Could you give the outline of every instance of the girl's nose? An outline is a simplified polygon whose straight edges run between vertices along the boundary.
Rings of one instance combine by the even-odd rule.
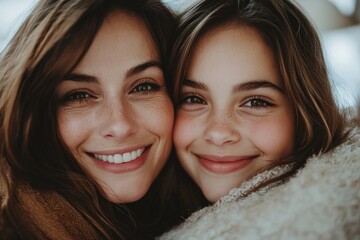
[[[103,116],[98,116],[104,119],[102,126],[101,133],[103,136],[108,138],[123,139],[135,133],[137,129],[136,118],[135,118],[133,109],[131,109],[131,106],[127,106],[126,103],[113,103],[115,102],[107,104],[102,112]]]
[[[240,140],[240,136],[239,129],[237,129],[233,119],[232,119],[231,115],[227,114],[226,115],[218,116],[214,116],[210,117],[208,124],[205,131],[205,137],[207,142],[214,145],[221,146],[225,144],[230,144],[238,142]]]

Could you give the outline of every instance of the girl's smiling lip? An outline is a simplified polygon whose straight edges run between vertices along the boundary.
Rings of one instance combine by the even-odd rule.
[[[241,155],[235,156],[237,155],[226,156],[208,155],[196,154],[196,156],[201,166],[205,168],[207,170],[214,173],[224,174],[236,171],[246,167],[249,164],[256,158],[260,155]]]

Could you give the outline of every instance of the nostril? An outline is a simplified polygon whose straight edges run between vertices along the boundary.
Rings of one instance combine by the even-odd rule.
[[[106,116],[104,116],[105,121],[104,122],[101,127],[101,133],[103,136],[121,139],[121,138],[125,138],[133,134],[137,130],[137,126],[136,122],[133,117],[131,111],[126,112],[122,111],[120,111],[117,109],[108,109]]]
[[[230,144],[236,142],[240,139],[240,135],[237,130],[228,125],[218,125],[214,126],[209,127],[206,132],[206,140],[208,143],[217,145]]]

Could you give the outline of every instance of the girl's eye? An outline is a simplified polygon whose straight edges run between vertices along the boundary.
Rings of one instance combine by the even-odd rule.
[[[153,82],[144,82],[135,86],[130,92],[131,93],[143,92],[143,93],[156,91],[160,89],[160,85],[157,84]]]
[[[200,97],[196,95],[192,94],[191,95],[187,95],[183,96],[181,100],[181,104],[189,104],[187,105],[199,104],[206,105],[206,102]]]
[[[268,107],[273,106],[273,104],[261,97],[253,97],[243,104],[244,107],[253,108],[264,108]]]

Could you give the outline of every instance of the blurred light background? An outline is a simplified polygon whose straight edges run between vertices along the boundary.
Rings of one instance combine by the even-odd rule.
[[[360,101],[360,0],[295,0],[314,23],[319,33],[323,43],[323,47],[331,79],[333,83],[335,94],[341,107],[347,107],[355,104],[356,101]],[[6,45],[29,12],[37,0],[0,0],[0,52],[4,49]],[[191,4],[198,0],[162,0],[177,12],[183,11]]]

